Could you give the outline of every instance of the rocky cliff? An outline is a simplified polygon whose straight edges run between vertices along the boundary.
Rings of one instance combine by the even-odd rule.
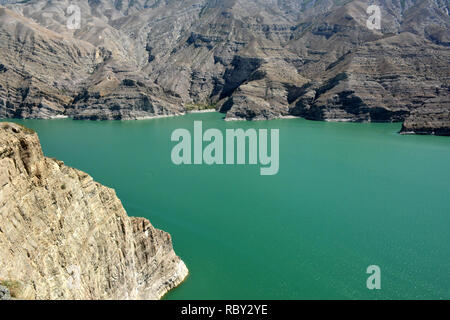
[[[169,290],[182,282],[189,272],[184,263],[173,251],[171,237],[168,233],[154,228],[147,219],[128,217],[114,191],[97,183],[88,174],[66,166],[60,161],[44,157],[37,134],[14,123],[0,123],[0,285],[9,289],[14,297],[24,299],[159,299]]]
[[[128,1],[96,0],[49,1],[45,0],[1,1],[7,7],[0,10],[0,117],[48,118],[66,116],[82,119],[133,119],[183,113],[189,105],[214,105],[230,119],[261,120],[293,115],[315,120],[340,121],[404,121],[404,132],[447,134],[450,130],[449,106],[450,86],[450,32],[449,2],[445,0],[378,0],[374,1],[310,0],[269,1],[265,0],[140,0]],[[381,29],[369,29],[367,7],[373,3],[381,8]],[[68,5],[77,5],[81,13],[80,29],[67,29]]]

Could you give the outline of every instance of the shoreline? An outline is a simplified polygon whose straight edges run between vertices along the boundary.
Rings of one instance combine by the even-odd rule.
[[[170,278],[174,280],[171,286],[164,287],[164,289],[158,294],[157,299],[158,300],[163,300],[165,296],[166,296],[171,292],[182,285],[182,284],[186,282],[190,275],[189,269],[187,267],[185,263],[181,258],[177,265],[177,269],[175,273]]]
[[[224,121],[230,122],[235,121],[247,121],[252,122],[265,121],[269,121],[281,119],[281,120],[290,119],[304,119],[304,118],[297,116],[289,115],[285,115],[287,116],[281,116],[269,119],[254,119],[248,120],[244,118],[239,118],[233,117],[229,118],[225,118]]]
[[[190,278],[191,274],[189,271],[189,270],[183,260],[180,259],[180,262],[178,266],[178,269],[181,270],[185,269],[187,271],[186,272],[178,282],[174,282],[175,284],[174,286],[167,290],[162,294],[159,296],[158,300],[165,300],[165,297],[169,294],[171,293],[182,285]]]
[[[112,120],[98,120],[101,121],[132,121],[147,120],[158,119],[176,117],[186,115],[186,113],[179,113],[181,114],[163,115],[147,116],[132,118],[128,119]]]
[[[222,113],[214,109],[208,109],[206,110],[195,110],[172,114],[145,116],[123,119],[99,119],[95,120],[89,119],[76,119],[72,117],[64,115],[59,115],[43,118],[0,118],[0,122],[19,120],[61,120],[70,119],[76,121],[90,121],[94,122],[111,121],[136,121],[169,118],[173,118],[190,114]],[[235,122],[246,121],[251,122],[279,120],[302,119],[309,121],[331,123],[403,123],[400,121],[396,122],[388,121],[384,122],[380,121],[353,121],[350,119],[326,119],[318,120],[306,119],[299,116],[288,115],[267,119],[254,119],[248,120],[244,118],[237,118],[233,117],[227,118],[225,113],[223,113],[224,116],[223,121],[230,122]],[[408,136],[409,135],[432,136],[448,136],[446,135],[441,135],[434,132],[404,131],[399,130],[397,134]]]
[[[186,114],[194,114],[207,113],[211,113],[216,112],[221,113],[215,109],[205,109],[203,110],[195,110],[187,111]]]

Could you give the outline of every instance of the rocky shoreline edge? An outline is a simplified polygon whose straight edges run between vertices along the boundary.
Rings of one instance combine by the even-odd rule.
[[[310,119],[294,115],[284,115],[274,116],[270,118],[257,118],[249,119],[238,117],[227,117],[225,113],[224,121],[229,122],[252,121],[263,121],[291,119],[303,119],[311,121],[317,121],[339,123],[402,123],[402,127],[398,133],[402,135],[423,135],[446,136],[450,136],[450,129],[445,126],[434,126],[429,123],[413,130],[411,126],[415,126],[409,122],[403,121],[367,121],[365,120],[355,121],[351,119]],[[111,121],[132,121],[147,120],[167,118],[172,118],[182,116],[189,114],[193,114],[214,113],[214,112],[221,113],[220,110],[212,109],[205,110],[192,110],[180,113],[161,115],[152,115],[116,120],[108,120]],[[107,119],[98,119],[94,120],[90,119],[79,119],[67,116],[56,116],[58,117],[38,118],[37,119],[47,120],[68,119],[90,121],[107,121]],[[28,119],[26,118],[18,118],[21,119]]]
[[[1,122],[0,127],[0,285],[9,290],[2,290],[2,296],[8,298],[8,292],[13,299],[50,300],[155,300],[161,298],[169,291],[182,283],[189,273],[185,263],[174,253],[171,235],[154,227],[147,219],[128,216],[114,190],[97,183],[91,176],[79,170],[67,166],[60,160],[44,157],[37,133],[16,123]]]

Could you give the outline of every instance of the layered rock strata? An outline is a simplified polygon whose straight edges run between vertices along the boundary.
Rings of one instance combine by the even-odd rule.
[[[45,157],[42,152],[38,136],[30,130],[13,123],[0,123],[0,284],[10,284],[14,298],[25,299],[158,299],[185,279],[188,271],[184,263],[173,251],[171,235],[154,227],[147,219],[129,217],[114,191],[94,181],[88,174],[64,165],[61,161]]]
[[[262,120],[288,116],[301,116],[312,120],[405,122],[402,132],[445,134],[449,129],[450,63],[450,31],[449,2],[445,0],[377,0],[373,1],[309,0],[268,1],[264,0],[175,0],[171,1],[141,0],[128,1],[98,0],[26,1],[0,0],[6,8],[0,8],[0,118],[39,118],[70,117],[78,119],[133,119],[182,114],[193,105],[214,105],[230,119]],[[367,24],[371,14],[366,11],[370,5],[377,5],[381,11],[380,29],[369,28]],[[77,5],[81,13],[79,28],[70,30],[66,24],[72,17],[66,10],[71,5]]]

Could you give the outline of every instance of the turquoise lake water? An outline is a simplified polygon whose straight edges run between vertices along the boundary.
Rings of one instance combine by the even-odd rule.
[[[87,172],[100,182],[116,190],[129,215],[148,217],[155,226],[172,234],[176,251],[186,263],[191,273],[187,281],[167,295],[166,299],[427,299],[450,299],[450,137],[398,135],[401,124],[368,124],[315,122],[297,119],[256,122],[224,122],[222,114],[208,113],[152,120],[92,122],[67,120],[15,120],[38,131],[45,154],[63,160],[66,164]],[[185,166],[177,166],[171,163],[171,150],[176,143],[171,142],[172,131],[178,128],[193,129],[193,120],[203,120],[203,128],[217,128],[223,131],[228,128],[271,128],[280,130],[280,172],[274,176],[260,176],[258,166]],[[377,264],[381,269],[381,290],[368,290],[366,268]]]

